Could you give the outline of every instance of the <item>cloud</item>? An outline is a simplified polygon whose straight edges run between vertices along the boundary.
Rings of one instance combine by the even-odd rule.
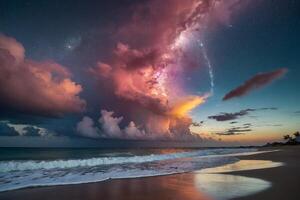
[[[55,136],[56,134],[56,133],[52,131],[45,128],[34,125],[26,124],[18,124],[12,123],[8,121],[3,121],[1,122],[0,123],[0,129],[1,135],[5,134],[3,135],[16,136],[35,136],[48,137]],[[9,134],[6,134],[4,133],[8,133]]]
[[[8,122],[4,122],[0,121],[0,135],[3,136],[19,136],[18,132],[12,127],[8,126],[7,123]]]
[[[79,135],[90,138],[99,138],[102,136],[98,133],[100,133],[100,130],[96,127],[94,125],[94,121],[90,117],[84,116],[82,120],[79,122],[77,124],[76,130]]]
[[[125,126],[124,132],[127,137],[132,138],[145,138],[146,136],[146,134],[144,130],[140,130],[135,124],[132,120],[126,128]]]
[[[28,126],[24,128],[24,131],[26,131],[26,134],[24,135],[29,136],[42,136],[40,134],[40,130],[39,129],[32,126]]]
[[[179,0],[168,0],[163,5],[159,0],[155,0],[144,3],[133,4],[130,18],[118,27],[116,32],[113,37],[115,46],[108,59],[104,62],[98,61],[97,65],[89,70],[95,75],[100,85],[111,83],[105,91],[109,97],[101,106],[112,110],[116,110],[119,115],[124,116],[124,121],[129,122],[128,133],[139,132],[134,130],[137,123],[149,135],[164,135],[164,137],[168,137],[172,135],[186,134],[191,135],[188,129],[192,122],[188,115],[190,111],[205,101],[206,97],[187,94],[179,85],[180,74],[185,70],[184,67],[188,65],[185,59],[185,53],[183,49],[193,43],[192,41],[185,44],[181,42],[188,39],[187,33],[193,35],[199,35],[199,30],[195,29],[203,26],[205,22],[204,17],[209,15],[212,4],[202,3],[192,0],[183,1]],[[110,122],[106,121],[105,114],[100,123],[103,123],[104,132],[112,136],[120,137],[121,136],[126,137],[126,133],[117,128],[121,120],[113,120],[110,115]],[[131,105],[132,109],[118,108],[118,105]],[[199,58],[195,56],[197,63]],[[143,131],[138,134],[143,135]],[[177,128],[183,131],[175,130]]]
[[[275,80],[281,77],[287,73],[287,69],[286,68],[282,68],[270,72],[262,73],[257,74],[244,82],[243,84],[232,90],[223,97],[223,101],[225,101],[234,98],[243,96],[254,90],[261,88],[269,84]]]
[[[221,113],[218,115],[208,116],[209,119],[213,119],[217,121],[226,121],[238,119],[239,117],[244,116],[249,114],[249,111],[254,111],[251,109],[244,109],[246,110],[242,110],[238,112],[232,113]]]
[[[196,127],[199,127],[203,125],[204,121],[199,121],[201,122],[193,122],[192,125]]]
[[[228,129],[224,132],[215,133],[218,135],[222,135],[226,136],[233,135],[237,135],[244,134],[246,132],[250,132],[252,131],[251,126],[252,128],[252,124],[248,123],[244,124],[243,126],[233,127]]]
[[[123,120],[123,117],[113,117],[114,112],[111,111],[101,110],[101,119],[100,117],[99,122],[102,126],[102,130],[103,128],[104,133],[113,138],[121,138],[123,133],[122,132],[119,126],[120,122]]]
[[[242,1],[238,0],[228,0],[230,1],[226,1],[226,3],[219,1],[214,2],[215,6],[214,5],[213,11],[211,15],[211,19],[219,23],[229,26],[231,21],[231,17],[233,10],[238,8],[242,6]],[[248,0],[244,1],[245,2]]]
[[[192,124],[191,119],[187,117],[183,119],[181,118],[171,120],[167,117],[157,116],[152,118],[148,122],[146,127],[140,125],[136,125],[135,121],[130,121],[127,126],[122,128],[120,125],[123,120],[123,116],[119,117],[115,116],[113,111],[101,110],[101,115],[98,121],[98,123],[94,123],[94,120],[86,116],[77,124],[77,134],[82,136],[96,139],[99,138],[106,138],[129,139],[134,139],[151,140],[155,139],[170,140],[184,140],[201,139],[199,135],[191,133],[188,127]]]
[[[85,137],[94,138],[113,138],[132,139],[136,139],[141,138],[145,139],[146,135],[145,131],[136,126],[136,124],[132,121],[123,129],[121,129],[120,125],[121,121],[122,123],[123,117],[113,117],[114,113],[113,111],[101,110],[101,115],[99,119],[97,124],[95,124],[94,120],[89,117],[85,116],[81,121],[77,123],[77,127],[76,129],[78,134]]]
[[[110,65],[100,62],[98,62],[94,68],[89,68],[89,71],[97,77],[107,78],[111,75],[112,67]]]
[[[260,108],[256,110],[278,110],[278,108],[274,107],[266,107],[264,108]]]
[[[79,112],[83,111],[85,107],[85,101],[78,96],[82,89],[81,85],[76,83],[71,80],[71,73],[64,67],[54,62],[50,61],[40,62],[25,58],[25,51],[23,46],[13,38],[0,34],[0,83],[2,86],[0,89],[0,107],[6,110],[10,110],[33,114],[49,116],[60,116],[66,113]]]
[[[127,18],[122,19],[109,38],[109,48],[105,49],[105,56],[99,58],[89,71],[94,75],[97,82],[100,109],[113,110],[117,116],[122,116],[122,119],[110,115],[106,117],[107,113],[102,114],[101,125],[102,134],[112,137],[119,137],[126,138],[133,135],[140,135],[144,138],[181,139],[193,139],[197,138],[189,129],[193,122],[189,113],[198,106],[204,103],[210,94],[190,94],[184,88],[185,74],[202,65],[201,48],[197,45],[211,22],[226,18],[226,23],[235,7],[239,4],[237,0],[210,1],[190,0],[165,0],[163,4],[158,0],[135,3],[131,7]],[[127,131],[124,130],[123,124],[128,124]]]
[[[253,130],[249,128],[235,127],[233,128],[231,128],[224,132],[216,133],[218,135],[222,136],[237,135],[244,134],[246,132],[250,132]]]
[[[237,119],[243,116],[245,116],[249,114],[249,112],[259,111],[268,110],[277,110],[277,108],[273,107],[264,107],[266,108],[261,108],[253,109],[249,108],[247,109],[241,110],[238,112],[230,113],[226,113],[224,112],[217,115],[208,116],[209,119],[213,119],[217,121],[228,121]],[[234,123],[232,122],[231,122],[232,125]],[[235,123],[237,123],[238,122],[233,122]]]

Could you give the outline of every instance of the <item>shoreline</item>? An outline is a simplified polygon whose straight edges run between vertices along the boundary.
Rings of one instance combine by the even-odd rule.
[[[110,180],[136,178],[140,178],[162,176],[191,172],[205,168],[210,167],[222,166],[223,165],[235,162],[238,160],[235,156],[244,155],[250,155],[260,153],[265,153],[262,151],[257,151],[257,149],[238,149],[236,152],[233,148],[225,150],[223,149],[217,149],[217,152],[212,152],[208,149],[192,151],[182,151],[163,154],[152,154],[130,157],[123,161],[118,157],[112,157],[112,160],[107,160],[105,156],[103,161],[102,157],[73,160],[73,159],[41,162],[32,161],[24,162],[26,165],[22,168],[19,166],[15,163],[8,165],[1,163],[1,172],[12,173],[9,180],[9,178],[0,179],[0,183],[5,183],[0,186],[0,192],[14,191],[15,190],[30,188],[56,186],[83,184],[94,183]],[[122,167],[115,167],[116,171],[121,170],[120,173],[112,174],[108,176],[100,176],[94,173],[94,176],[87,176],[84,178],[75,179],[77,167],[80,171],[80,164],[89,164],[90,168],[106,162],[108,164],[113,162],[116,166],[121,165],[128,165],[130,169],[130,162],[139,163],[139,161],[146,163],[156,162],[161,160],[166,162],[170,161],[171,165],[164,169],[165,164],[161,163],[161,167],[158,166],[158,171],[157,172],[148,166],[145,172],[137,167],[137,173],[131,172],[125,169],[125,173],[122,173]],[[43,166],[47,169],[53,169],[58,166],[57,172],[58,171],[65,166],[66,166],[76,172],[74,177],[71,173],[70,179],[66,178],[65,174],[62,176],[51,175],[42,173]],[[200,166],[196,167],[196,165],[190,165],[187,163],[192,162],[194,155],[200,156],[201,161],[199,161]],[[16,169],[22,169],[25,173],[20,176],[16,173],[10,170],[5,171],[5,169],[9,169],[14,164]],[[39,177],[33,177],[26,173],[26,169],[35,170],[31,173],[37,173]],[[172,160],[181,159],[187,159],[190,161],[180,161],[172,167]],[[52,180],[36,181],[41,177],[48,177]],[[91,168],[83,172],[88,174],[90,170],[94,170]],[[22,180],[17,180],[20,178],[26,177]],[[179,166],[184,165],[185,167]]]
[[[1,192],[0,199],[20,199],[24,200],[29,199],[59,199],[117,199],[152,199],[156,198],[163,199],[192,199],[205,200],[209,198],[195,187],[194,181],[196,172],[188,172],[186,173],[139,178],[119,179],[113,179],[105,181],[90,183],[85,183],[73,185],[47,186],[43,187],[34,187]],[[272,183],[271,187],[261,192],[236,199],[300,199],[300,195],[295,192],[300,182],[298,171],[300,167],[300,159],[299,155],[300,147],[293,147],[267,148],[259,148],[263,151],[280,149],[282,151],[275,151],[250,155],[236,156],[241,160],[271,160],[275,162],[283,162],[285,165],[281,167],[243,171],[227,172],[221,174],[228,174],[256,178],[268,181]]]
[[[243,197],[237,198],[235,199],[244,200],[266,200],[270,199],[274,200],[278,199],[279,200],[285,199],[292,200],[296,200],[300,199],[300,194],[298,191],[300,183],[300,146],[283,146],[285,147],[263,148],[264,149],[279,149],[280,151],[269,153],[253,155],[238,157],[239,159],[256,160],[270,160],[276,162],[281,162],[285,164],[280,167],[242,171],[228,172],[228,174],[250,177],[262,179],[271,182],[272,186],[266,190],[262,191],[258,193]]]

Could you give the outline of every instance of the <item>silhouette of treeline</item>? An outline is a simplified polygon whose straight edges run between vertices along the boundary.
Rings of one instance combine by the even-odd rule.
[[[268,143],[264,146],[276,146],[293,145],[300,145],[300,132],[298,131],[294,133],[290,135],[291,134],[284,135],[283,138],[285,141],[286,142],[278,142]]]

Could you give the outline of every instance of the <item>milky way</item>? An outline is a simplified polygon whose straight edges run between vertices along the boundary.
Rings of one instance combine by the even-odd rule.
[[[204,32],[208,32],[207,27],[228,22],[230,15],[241,2],[237,0],[224,1],[218,0],[167,0],[162,4],[160,0],[155,0],[146,2],[134,3],[128,10],[129,17],[119,23],[109,38],[109,43],[115,48],[103,50],[107,55],[100,58],[84,72],[98,84],[94,92],[94,97],[99,97],[99,119],[96,123],[91,117],[85,116],[77,125],[77,133],[84,136],[95,138],[109,137],[114,138],[143,139],[174,139],[187,140],[200,138],[197,134],[193,134],[189,128],[193,123],[189,114],[193,109],[207,101],[208,97],[212,95],[214,87],[214,80],[212,66],[208,57],[206,47],[203,43]],[[85,88],[85,83],[79,84],[72,80],[72,74],[63,66],[51,61],[41,62],[25,58],[25,48],[13,38],[6,36],[0,36],[0,61],[1,66],[0,83],[8,87],[0,89],[1,102],[9,109],[19,112],[48,116],[62,116],[68,113],[84,112],[90,106],[79,95]],[[184,73],[208,66],[211,90],[201,95],[188,92],[185,87],[184,81],[186,77]],[[85,44],[84,38],[80,37],[70,37],[64,44],[67,51],[73,51]],[[202,53],[204,62],[198,58]],[[196,47],[200,40],[200,46]]]
[[[209,23],[223,22],[224,19],[229,19],[231,13],[239,1],[212,1],[190,0],[186,1],[176,0],[162,3],[157,0],[135,5],[132,9],[132,15],[130,19],[120,26],[114,36],[115,48],[108,59],[99,61],[95,67],[90,68],[90,72],[98,79],[99,85],[109,83],[109,86],[100,88],[109,98],[103,104],[99,122],[100,128],[89,120],[84,119],[88,124],[87,129],[92,130],[94,136],[109,137],[184,139],[194,139],[199,137],[191,132],[189,126],[193,123],[188,113],[196,107],[204,103],[213,92],[214,83],[212,67],[208,58],[205,46],[201,45],[201,48],[193,49],[192,47],[202,36]],[[206,66],[199,66],[199,57],[196,56],[202,53],[209,70],[211,89],[207,94],[199,95],[187,93],[182,83],[184,78],[182,74],[186,71],[191,71],[195,64],[198,68]],[[129,125],[122,130],[119,126],[125,119]],[[107,121],[101,120],[107,113],[111,113]],[[114,127],[114,133],[102,127]],[[118,109],[118,105],[126,105],[127,109]],[[130,128],[131,134],[125,132]]]

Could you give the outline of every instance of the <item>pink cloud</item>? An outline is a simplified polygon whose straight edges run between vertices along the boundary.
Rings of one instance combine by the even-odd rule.
[[[78,84],[71,80],[71,73],[64,67],[52,61],[40,62],[25,58],[25,51],[23,46],[14,39],[0,34],[0,83],[2,86],[0,89],[0,105],[8,109],[29,113],[44,115],[50,115],[59,116],[66,113],[77,112],[82,112],[85,108],[85,101],[78,96],[82,89],[81,85]]]
[[[101,107],[115,110],[117,114],[124,116],[124,121],[129,122],[128,131],[129,136],[139,132],[140,134],[144,131],[148,138],[156,137],[165,138],[197,138],[190,132],[189,128],[192,123],[189,112],[204,102],[208,95],[198,96],[194,94],[187,94],[183,83],[185,79],[184,72],[192,70],[199,66],[199,55],[201,51],[197,44],[213,15],[228,19],[232,8],[233,2],[237,2],[236,0],[212,1],[190,0],[165,0],[163,3],[159,0],[146,1],[132,6],[131,13],[129,19],[125,19],[123,24],[118,27],[116,33],[112,36],[115,48],[104,62],[89,70],[95,74],[99,83],[101,94],[105,92],[105,97],[102,98]],[[126,137],[126,132],[114,129],[118,136]],[[103,80],[103,74],[110,74],[104,77],[107,78]],[[138,123],[139,131],[135,130]],[[129,106],[124,109],[124,105]]]
[[[250,92],[257,89],[261,88],[271,83],[277,79],[281,77],[287,73],[287,69],[283,68],[269,72],[261,73],[255,75],[249,79],[247,80],[241,85],[227,93],[223,98],[223,102],[224,101],[234,98],[244,96]]]

